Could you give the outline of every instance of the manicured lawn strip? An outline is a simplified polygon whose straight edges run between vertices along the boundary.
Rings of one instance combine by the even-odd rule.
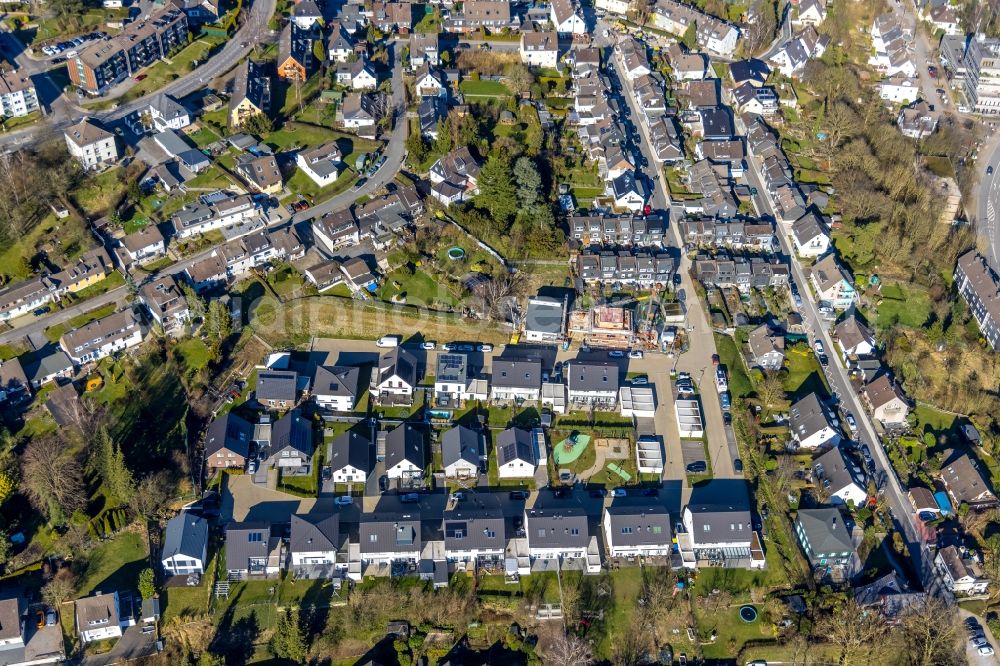
[[[125,277],[119,271],[112,271],[109,275],[99,282],[74,293],[69,294],[69,300],[73,303],[77,303],[105,293],[125,285]]]
[[[96,590],[104,592],[134,590],[137,583],[138,572],[147,566],[146,546],[142,535],[136,532],[123,532],[114,538],[98,545],[87,557],[87,567],[80,579],[79,588],[79,597],[88,596]]]
[[[791,401],[802,397],[809,393],[816,392],[822,397],[831,393],[818,359],[811,348],[805,342],[786,347],[786,363],[787,375],[784,380],[784,387]]]
[[[197,338],[190,338],[178,344],[177,349],[189,371],[195,372],[207,366],[209,362],[209,349],[203,341]]]
[[[191,71],[195,68],[195,61],[200,63],[209,58],[212,50],[222,44],[225,40],[220,37],[206,36],[195,40],[170,58],[170,63],[159,61],[142,71],[146,76],[143,80],[135,85],[122,97],[123,101],[133,100],[160,89],[170,82]]]
[[[888,284],[883,286],[881,293],[882,299],[877,308],[877,315],[875,322],[878,328],[884,330],[897,323],[912,328],[921,328],[928,320],[932,310],[929,296],[926,291],[911,285],[905,287],[897,284]]]
[[[465,96],[480,97],[503,97],[510,96],[510,90],[502,83],[498,81],[482,80],[465,80],[460,83],[460,90]]]
[[[729,375],[728,380],[729,389],[733,397],[746,397],[755,392],[744,363],[738,350],[736,343],[731,337],[717,333],[715,333],[715,344],[722,364],[724,364]]]

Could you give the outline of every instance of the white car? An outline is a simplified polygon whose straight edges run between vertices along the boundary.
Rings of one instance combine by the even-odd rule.
[[[397,335],[387,335],[379,338],[376,342],[376,346],[380,348],[391,348],[399,346],[401,342],[401,337]]]
[[[613,489],[610,493],[612,497],[625,497],[627,494],[625,489],[617,488],[618,489]]]
[[[464,493],[459,491],[460,492],[455,492],[451,493],[450,498],[451,501],[459,502],[465,499]]]
[[[634,350],[629,352],[629,358],[632,359],[642,359],[643,357],[643,352],[640,350]]]
[[[855,418],[852,413],[847,413],[845,417],[849,428],[852,433],[857,433],[858,429],[857,423]]]
[[[978,647],[977,652],[980,656],[994,656],[994,650],[991,645],[986,645]]]
[[[825,353],[825,349],[824,346],[820,340],[816,340],[814,344],[815,349],[817,354],[821,355]]]
[[[436,343],[431,341],[427,341],[429,342],[424,342],[421,344],[421,348],[425,350],[434,350],[436,347]]]
[[[353,504],[353,498],[350,496],[340,496],[335,499],[335,504],[338,506],[349,506]]]
[[[492,352],[493,350],[493,345],[489,344],[481,344],[483,345],[478,345],[477,350],[477,351],[482,352]]]
[[[442,345],[442,349],[445,351],[454,351],[455,349],[455,344],[453,343],[446,343]]]

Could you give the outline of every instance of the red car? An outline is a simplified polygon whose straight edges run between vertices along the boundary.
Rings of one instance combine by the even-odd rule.
[[[147,74],[140,74],[136,76],[134,80],[138,82],[143,80],[147,78]]]
[[[937,68],[934,66],[929,66],[927,70],[928,71],[928,75],[932,78],[937,78],[938,72]]]

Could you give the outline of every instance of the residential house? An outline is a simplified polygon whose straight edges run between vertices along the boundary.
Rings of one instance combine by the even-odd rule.
[[[582,8],[573,0],[553,0],[550,4],[550,20],[558,34],[581,35],[587,33],[587,27]]]
[[[740,114],[746,113],[768,117],[773,116],[779,112],[779,102],[778,97],[774,89],[768,86],[754,86],[749,82],[745,82],[732,91],[734,105]]]
[[[265,64],[246,59],[237,68],[229,104],[229,127],[233,129],[240,128],[249,117],[256,115],[266,115],[270,107],[271,91],[271,83]]]
[[[225,547],[226,568],[229,580],[244,580],[250,577],[270,577],[278,575],[282,567],[282,542],[280,538],[272,535],[271,525],[264,522],[232,522],[225,529]]]
[[[425,63],[422,67],[417,70],[414,76],[414,89],[418,97],[441,97],[447,95],[447,85],[440,73],[429,65]]]
[[[162,233],[156,224],[149,224],[139,230],[120,238],[117,242],[116,254],[121,264],[127,268],[134,264],[140,264],[157,258],[166,254],[166,244]]]
[[[442,516],[442,529],[446,557],[459,571],[486,565],[497,568],[502,567],[507,543],[507,536],[504,518],[499,497],[490,493],[476,493],[446,508]]]
[[[270,436],[267,442],[267,463],[283,471],[306,467],[310,464],[314,450],[312,424],[311,420],[303,416],[299,409],[291,409],[270,426]]]
[[[55,300],[56,296],[56,286],[45,274],[19,282],[14,282],[0,288],[0,321],[6,321],[22,316]]]
[[[373,472],[376,461],[371,441],[364,435],[355,430],[349,430],[336,437],[330,444],[328,465],[331,471],[332,479],[335,483],[355,483],[365,485]]]
[[[61,297],[66,294],[79,292],[98,283],[107,277],[113,270],[110,256],[102,246],[82,255],[68,267],[50,276],[49,280],[56,286],[56,296]]]
[[[446,478],[469,479],[474,479],[478,477],[480,470],[480,465],[485,455],[485,449],[481,433],[461,425],[457,425],[444,432],[441,438],[442,462]]]
[[[281,192],[283,185],[282,175],[275,157],[268,154],[257,156],[248,152],[237,157],[235,165],[235,171],[249,187],[253,191],[266,194],[275,194]]]
[[[541,342],[545,341],[550,342],[559,340],[564,336],[566,319],[566,300],[545,296],[536,296],[528,299],[528,303],[524,321],[525,341]]]
[[[652,10],[652,19],[655,27],[669,32],[678,37],[682,37],[692,25],[695,26],[695,37],[699,46],[715,54],[725,57],[732,57],[735,51],[740,33],[737,27],[721,19],[705,13],[690,5],[674,0],[657,0]]]
[[[346,246],[356,245],[360,240],[360,230],[352,212],[350,208],[329,213],[321,217],[313,217],[311,225],[313,234],[319,246],[329,253],[334,254],[339,254],[338,250]]]
[[[436,67],[440,65],[440,54],[439,37],[438,33],[415,33],[410,35],[410,63],[412,68],[419,68],[426,64]]]
[[[903,74],[897,74],[880,81],[877,85],[880,98],[891,104],[908,103],[918,100],[921,95],[919,83],[916,79],[908,77]]]
[[[810,211],[792,223],[792,241],[797,255],[801,257],[819,257],[825,255],[830,249],[830,239],[826,223],[815,211]]]
[[[851,357],[861,357],[873,355],[877,348],[874,334],[870,327],[859,318],[855,312],[852,312],[835,326],[834,335],[841,350],[845,360]]]
[[[766,371],[778,371],[783,367],[785,355],[785,338],[783,334],[776,334],[771,332],[770,327],[766,324],[762,324],[749,333],[748,345],[752,365]]]
[[[376,28],[386,33],[390,33],[398,30],[400,34],[407,34],[413,24],[413,4],[406,0],[401,1],[393,0],[375,0],[372,5],[372,20]]]
[[[826,35],[820,37],[812,26],[809,26],[785,42],[769,57],[769,62],[785,76],[793,78],[801,75],[809,60],[821,58],[830,40]]]
[[[338,79],[342,81],[341,72],[346,71],[349,76],[348,82],[353,90],[358,91],[374,90],[377,86],[378,82],[377,76],[373,68],[366,58],[362,57],[357,60],[353,63],[347,63],[347,66],[342,65],[338,68],[337,73]]]
[[[418,479],[422,477],[427,464],[423,432],[411,423],[403,423],[387,433],[385,440],[385,463],[386,475],[391,479]]]
[[[941,479],[955,507],[959,507],[963,504],[975,509],[995,507],[998,503],[997,499],[981,469],[979,464],[967,453],[950,450],[944,453],[945,463],[940,471]]]
[[[350,60],[351,56],[355,54],[355,49],[348,32],[343,28],[341,23],[337,22],[331,26],[331,31],[327,39],[327,57],[330,62],[339,63],[345,63]]]
[[[956,545],[950,545],[938,550],[934,560],[934,565],[945,587],[956,595],[969,596],[985,594],[988,590],[989,582],[978,563],[970,558],[965,558]]]
[[[824,575],[832,575],[838,580],[849,580],[860,571],[861,563],[856,550],[855,526],[836,506],[810,509],[799,509],[794,520],[795,533],[808,561],[814,570],[824,571]]]
[[[75,600],[75,615],[77,631],[82,643],[87,643],[118,638],[122,636],[123,630],[134,623],[133,619],[122,615],[119,596],[117,592],[101,594],[96,592],[93,596]]]
[[[174,235],[181,239],[210,231],[235,226],[260,215],[260,208],[251,196],[247,194],[237,195],[222,191],[200,196],[198,203],[186,204],[171,217],[171,223],[174,228]]]
[[[82,423],[84,418],[89,412],[85,411],[79,396],[72,382],[60,386],[58,385],[49,393],[44,405],[52,416],[57,425],[63,428],[77,426]]]
[[[13,404],[32,395],[32,385],[19,359],[15,357],[6,361],[0,362],[0,403],[7,402]]]
[[[913,605],[925,603],[926,597],[924,593],[911,590],[907,582],[894,570],[887,574],[867,585],[854,588],[854,597],[859,607],[867,611],[877,611],[888,622],[892,624],[896,623],[904,612]]]
[[[705,78],[708,71],[708,59],[703,53],[689,52],[678,42],[673,42],[668,49],[668,55],[674,79],[678,81],[701,80]]]
[[[757,86],[764,85],[770,73],[770,69],[764,61],[754,58],[744,60],[736,61],[729,64],[729,75],[735,87],[746,83]]]
[[[606,187],[606,194],[611,198],[615,208],[638,212],[643,209],[646,199],[639,187],[632,170],[627,170],[617,177],[607,182]]]
[[[824,0],[801,0],[798,6],[797,10],[791,24],[795,27],[812,26],[816,26],[825,21],[827,14],[826,4]]]
[[[506,29],[518,29],[521,23],[512,10],[512,3],[508,0],[467,0],[462,6],[461,12],[454,12],[446,19],[444,27],[446,32],[461,33],[466,33],[481,29],[497,32]]]
[[[872,412],[873,417],[886,428],[905,426],[909,411],[909,405],[903,392],[887,373],[883,373],[865,386],[862,395],[865,404]]]
[[[133,347],[141,343],[143,339],[142,323],[130,308],[88,323],[81,327],[63,334],[59,341],[60,346],[76,366],[82,366]]]
[[[185,269],[185,276],[198,294],[226,284],[228,281],[228,273],[225,260],[216,252],[209,256],[192,264]]]
[[[919,140],[930,136],[937,129],[938,115],[932,111],[930,106],[925,100],[919,100],[901,109],[897,117],[897,125],[904,136]]]
[[[524,523],[529,553],[532,563],[542,569],[553,567],[560,568],[565,564],[564,560],[579,560],[587,557],[591,539],[586,512],[578,502],[571,500],[562,500],[547,505],[540,500],[530,509],[525,509]]]
[[[170,95],[164,94],[159,94],[148,105],[146,112],[152,125],[151,129],[157,132],[163,132],[169,130],[180,130],[191,124],[190,113],[186,108]]]
[[[215,418],[208,427],[205,442],[205,456],[206,464],[210,471],[218,469],[244,469],[250,456],[250,447],[253,440],[254,426],[243,418],[230,412]]]
[[[916,65],[912,56],[911,46],[913,38],[912,29],[904,24],[896,14],[890,11],[875,18],[870,34],[872,39],[872,54],[869,58],[869,64],[887,76],[901,74],[907,77],[914,77],[916,73]]]
[[[323,19],[323,13],[317,1],[315,0],[296,0],[292,7],[292,23],[298,30],[309,30],[320,27]]]
[[[73,363],[62,349],[48,345],[36,352],[32,361],[24,365],[24,370],[33,388],[37,390],[47,383],[61,379],[71,379],[74,374]]]
[[[558,36],[555,32],[541,31],[530,31],[521,33],[520,48],[520,54],[521,62],[528,65],[543,68],[556,68],[558,64]]]
[[[341,544],[342,537],[339,524],[340,518],[338,513],[294,514],[290,518],[289,546],[291,570],[296,579],[328,579],[334,577],[338,567],[337,554]]]
[[[296,164],[316,185],[322,188],[331,185],[336,181],[344,167],[342,160],[342,154],[336,142],[329,142],[316,147],[300,150],[296,157]]]
[[[469,382],[469,376],[468,357],[464,354],[446,352],[437,354],[434,393],[436,403],[443,406],[453,404],[457,406],[464,396]]]
[[[820,259],[811,269],[810,278],[819,300],[828,302],[834,309],[846,309],[856,302],[857,295],[853,283],[853,278],[839,263],[835,255],[831,253]]]
[[[664,506],[644,500],[637,501],[618,498],[603,510],[602,525],[605,543],[610,557],[668,557],[672,549],[672,537],[670,513]]]
[[[312,381],[311,394],[313,400],[320,408],[337,412],[349,412],[354,411],[362,391],[360,384],[360,371],[359,367],[343,366],[330,366],[318,365],[315,370]]]
[[[585,406],[591,408],[599,407],[609,408],[614,407],[617,401],[619,385],[618,372],[619,368],[616,363],[604,361],[581,361],[577,359],[566,363],[564,369],[568,391],[569,401],[579,406]]]
[[[420,512],[416,510],[401,512],[380,510],[374,513],[363,513],[360,518],[359,532],[360,558],[363,566],[378,565],[388,565],[399,562],[414,564],[419,560],[424,546],[422,535]]]
[[[831,504],[852,504],[858,507],[862,507],[868,498],[866,479],[863,470],[847,453],[843,448],[836,446],[813,460],[813,467],[816,483],[821,484],[829,496]]]
[[[529,479],[534,477],[538,462],[530,432],[513,426],[496,435],[494,451],[497,459],[498,479]]]
[[[101,169],[116,163],[120,155],[115,135],[105,129],[95,121],[85,118],[78,123],[64,130],[64,136],[70,156],[78,160],[85,170]]]
[[[291,409],[298,401],[298,374],[292,370],[265,369],[258,372],[255,394],[256,401],[263,406],[280,411]]]
[[[812,449],[828,445],[836,446],[840,440],[840,430],[834,426],[828,410],[823,406],[815,393],[811,393],[791,404],[790,410],[790,435],[799,447]]]
[[[541,384],[541,361],[537,359],[512,359],[496,358],[493,363],[493,370],[491,380],[491,400],[512,400],[535,401],[539,399]]]
[[[0,658],[13,654],[16,658],[24,654],[25,643],[24,638],[26,624],[23,618],[26,611],[24,600],[20,595],[0,599]],[[10,664],[15,665],[18,661],[6,661]]]
[[[381,355],[377,370],[373,372],[371,385],[372,394],[380,403],[409,405],[412,401],[413,392],[417,384],[417,361],[411,353],[403,348],[398,346]]]
[[[958,258],[954,276],[954,284],[959,294],[967,304],[978,324],[980,333],[986,340],[994,351],[1000,350],[1000,279],[983,256],[974,249]],[[0,306],[0,318],[3,318],[3,310]]]
[[[207,553],[209,527],[206,519],[187,510],[183,510],[167,522],[164,532],[160,556],[162,569],[164,576],[203,574],[208,560]]]
[[[0,73],[0,113],[6,117],[24,117],[40,109],[39,102],[35,85],[29,76],[21,76],[15,71]]]
[[[344,127],[350,129],[372,128],[382,116],[378,106],[377,97],[371,94],[357,93],[349,93],[344,96],[340,111]]]
[[[447,117],[447,103],[441,97],[433,96],[426,96],[421,98],[418,108],[418,115],[421,134],[433,140],[437,139],[439,132],[439,128]]]
[[[596,0],[594,6],[598,13],[605,12],[621,16],[625,16],[633,5],[625,0]]]
[[[138,298],[148,311],[152,320],[168,335],[179,335],[183,333],[185,324],[190,320],[190,311],[187,304],[187,300],[175,275],[166,275],[150,282],[144,283],[139,290]]]
[[[699,568],[708,566],[731,568],[764,568],[763,550],[758,536],[753,530],[752,526],[749,491],[746,482],[741,479],[716,479],[695,487],[682,513],[681,532],[676,535],[683,564],[686,568]]]
[[[478,193],[478,186],[477,181],[481,166],[480,162],[472,155],[467,146],[461,146],[438,159],[430,168],[431,194],[445,205],[466,200]]]

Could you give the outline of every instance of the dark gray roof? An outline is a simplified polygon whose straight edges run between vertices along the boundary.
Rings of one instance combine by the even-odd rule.
[[[481,437],[480,433],[464,426],[458,425],[445,432],[442,438],[442,463],[445,468],[460,460],[464,460],[478,467],[479,461],[481,444]]]
[[[491,382],[494,387],[540,389],[541,381],[541,361],[537,359],[511,360],[504,359],[495,359],[493,365],[492,378]]]
[[[339,513],[323,514],[291,515],[291,521],[289,546],[292,553],[298,553],[324,551],[334,551],[338,549],[339,541]]]
[[[614,546],[657,546],[671,543],[671,525],[669,512],[664,506],[646,502],[637,503],[633,501],[625,502],[616,499],[606,510],[609,517],[610,529],[610,536]]]
[[[269,552],[271,530],[269,524],[262,522],[248,522],[244,523],[232,523],[226,529],[226,564],[227,570],[247,570],[249,558],[268,558]]]
[[[411,386],[415,386],[417,382],[417,361],[413,355],[401,347],[396,347],[382,355],[379,365],[379,382],[395,375]]]
[[[254,62],[248,59],[239,66],[234,81],[234,87],[230,102],[230,113],[236,108],[243,99],[248,99],[257,108],[266,111],[270,97],[270,80],[265,68],[266,64]]]
[[[728,540],[735,542],[745,542],[751,539],[751,520],[749,490],[744,480],[714,480],[695,487],[692,491],[687,507],[692,515],[694,537],[699,541],[718,543],[724,543]]]
[[[721,107],[714,108],[705,108],[699,110],[702,122],[705,137],[730,137],[734,135],[734,130],[732,117],[727,108]]]
[[[793,436],[800,441],[822,430],[830,425],[824,409],[815,393],[810,393],[791,405],[790,412],[790,426]]]
[[[256,388],[256,396],[258,401],[274,400],[279,401],[295,401],[297,393],[297,375],[294,371],[278,370],[264,370],[258,373]]]
[[[166,559],[176,555],[200,559],[204,556],[208,538],[208,523],[204,518],[185,511],[183,511],[167,522],[164,532],[161,559]]]
[[[38,356],[32,361],[26,364],[25,368],[25,372],[31,381],[40,381],[45,377],[58,373],[64,372],[72,369],[73,365],[69,358],[63,350],[56,349],[49,353],[43,356]]]
[[[21,637],[21,618],[23,606],[21,596],[0,600],[0,640],[7,640],[16,639]]]
[[[566,375],[569,391],[613,391],[617,393],[618,389],[618,365],[610,362],[602,361],[583,361],[575,360],[567,363]]]
[[[798,511],[796,520],[807,539],[811,550],[814,555],[828,554],[854,551],[854,545],[851,538],[851,525],[846,523],[844,517],[838,508],[830,508],[802,509]]]
[[[358,367],[336,366],[316,366],[312,386],[313,395],[336,396],[350,396],[357,397],[359,393],[359,383],[360,371]]]
[[[426,466],[426,460],[424,448],[424,437],[422,431],[409,423],[404,423],[388,433],[386,437],[385,460],[386,469],[390,469],[406,459],[418,467],[422,468]]]
[[[359,535],[361,553],[401,552],[406,553],[419,553],[422,548],[420,514],[415,512],[383,512],[362,514],[360,520]]]
[[[498,467],[514,460],[522,460],[530,464],[535,463],[530,432],[516,427],[502,431],[496,438],[496,453]]]
[[[333,471],[341,470],[347,464],[371,474],[374,468],[374,460],[371,449],[371,442],[368,438],[356,431],[352,430],[346,432],[334,439],[331,443],[331,458],[329,463]]]
[[[249,446],[253,436],[253,425],[241,417],[230,412],[216,418],[210,425],[207,432],[205,447],[206,458],[224,449],[231,451],[245,458],[249,455]]]
[[[551,334],[562,334],[565,316],[563,301],[555,298],[538,296],[529,300],[525,320],[525,330]]]
[[[534,508],[526,510],[525,528],[530,548],[587,548],[589,540],[588,519],[582,506],[572,501],[561,500],[558,504],[539,507],[537,503]]]
[[[499,497],[495,494],[472,494],[468,499],[455,504],[454,508],[444,511],[442,525],[446,550],[504,549],[506,545],[505,522]]]
[[[436,364],[435,382],[464,383],[468,377],[468,371],[467,356],[463,353],[438,353]]]
[[[286,449],[302,453],[308,458],[313,454],[312,423],[302,415],[299,409],[294,409],[287,413],[273,424],[271,428],[270,449],[270,455],[274,456]]]
[[[861,470],[857,465],[847,459],[843,451],[838,447],[833,447],[828,451],[814,459],[813,466],[817,476],[824,481],[829,481],[829,492],[836,493],[853,483],[863,489],[865,485]]]

